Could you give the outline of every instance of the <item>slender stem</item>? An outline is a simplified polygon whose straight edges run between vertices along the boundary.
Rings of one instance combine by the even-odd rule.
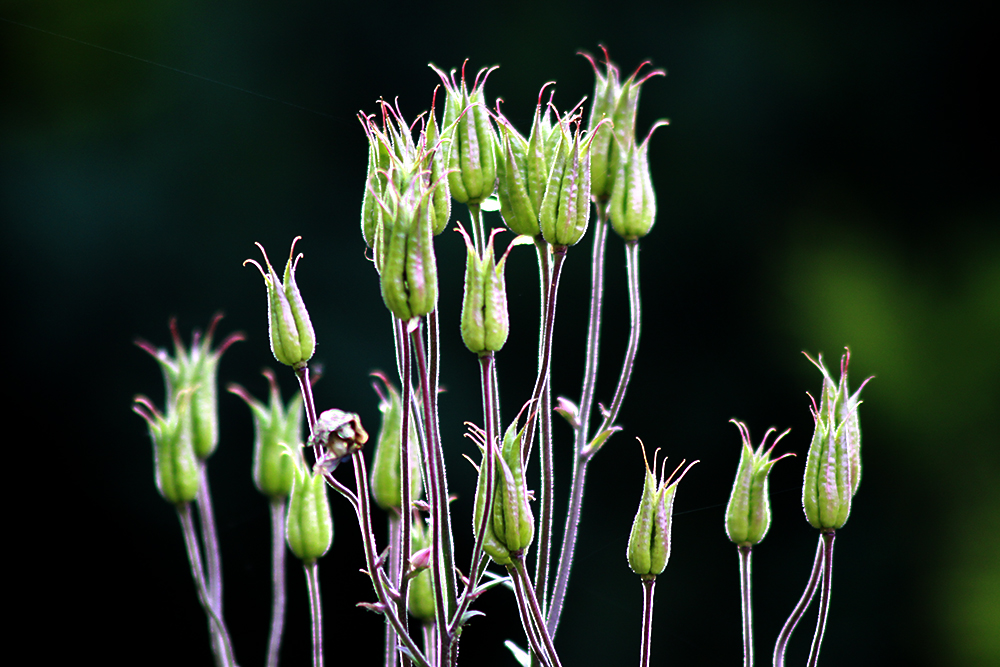
[[[833,550],[835,538],[835,532],[831,530],[820,534],[823,546],[823,570],[819,614],[807,664],[807,667],[816,667],[825,630],[831,594],[832,582],[832,572]]]
[[[656,578],[654,576],[647,579],[643,577],[642,582],[644,591],[643,598],[643,616],[641,646],[640,667],[649,667],[651,655],[651,641],[654,597],[654,593]]]
[[[547,629],[553,637],[557,630],[566,593],[574,555],[582,509],[583,492],[589,456],[584,454],[588,440],[589,422],[593,404],[598,366],[603,299],[605,252],[608,229],[606,206],[599,203],[597,207],[597,221],[593,243],[591,267],[592,280],[586,356],[579,414],[580,424],[576,432],[575,453],[572,464],[570,499],[551,602],[548,611]]]
[[[775,647],[773,657],[773,667],[783,667],[786,647],[791,635],[802,616],[814,597],[823,569],[824,544],[822,534],[818,543],[812,571],[805,590],[779,634]]]
[[[428,366],[420,327],[412,332],[416,353],[428,441],[428,465],[432,520],[432,548],[435,558],[435,566],[441,585],[435,585],[437,624],[442,628],[447,628],[448,617],[457,607],[457,598],[450,512],[444,459],[437,414],[437,380],[436,365]],[[445,633],[441,637],[439,651],[442,666],[446,664],[446,656],[451,653],[451,644],[453,637]],[[437,344],[438,336],[437,328],[430,321],[430,316],[428,322],[431,335],[430,358],[434,361],[439,351]]]
[[[322,603],[320,592],[318,569],[318,562],[314,560],[310,563],[305,563],[304,568],[309,595],[310,610],[312,622],[313,667],[323,667],[323,638]]]
[[[527,596],[524,590],[524,582],[517,573],[515,566],[513,564],[506,566],[511,576],[520,617],[532,655],[541,659],[546,655],[538,635],[538,626],[533,620],[528,607]],[[545,664],[550,665],[546,657]]]
[[[401,516],[395,512],[390,510],[388,518],[389,538],[389,580],[399,588],[402,561],[399,557],[400,552],[401,532],[400,528]],[[384,667],[395,667],[398,663],[397,658],[395,630],[390,623],[386,623],[384,638]],[[405,600],[405,594],[401,594],[401,600]],[[402,606],[397,603],[397,610]]]
[[[198,463],[199,486],[196,502],[198,511],[201,540],[204,549],[207,573],[206,582],[209,598],[218,614],[222,616],[223,608],[221,561],[218,536],[207,473],[207,461],[202,459]],[[213,650],[220,656],[224,653],[220,636],[213,630],[212,634]]]
[[[482,222],[481,209],[480,204],[470,204],[468,206],[472,224],[473,243],[478,256],[482,257],[485,247],[485,241],[486,237]]]
[[[432,622],[424,622],[422,625],[422,635],[424,652],[428,655],[436,655],[436,625]]]
[[[221,639],[223,653],[219,658],[223,665],[235,667],[235,659],[228,631],[222,618],[217,612],[212,602],[206,585],[198,539],[189,503],[185,503],[176,507],[181,524],[188,557],[199,600],[209,619],[210,626]]]
[[[295,372],[303,398],[310,436],[312,436],[314,432],[317,419],[315,404],[313,397],[308,366],[305,365],[300,368],[296,368]],[[321,445],[317,443],[313,446],[314,460],[316,461],[320,460],[322,454]]]
[[[396,549],[391,549],[390,556],[392,565],[390,579],[400,593],[400,598],[397,603],[398,613],[402,620],[405,628],[409,631],[409,617],[406,611],[407,588],[410,580],[406,577],[411,553],[411,514],[412,508],[411,487],[410,447],[415,446],[419,447],[419,443],[410,443],[411,402],[405,399],[410,393],[412,362],[410,341],[400,320],[397,328],[403,334],[399,340],[400,364],[402,372],[400,379],[403,392],[400,441],[401,489],[401,526],[397,523],[396,528],[397,538]],[[395,637],[391,625],[387,624],[386,631],[386,666],[391,667],[396,664]],[[404,657],[404,667],[409,667],[409,660]],[[394,516],[390,515],[390,531]]]
[[[751,602],[752,598],[751,583],[751,567],[752,545],[740,545],[738,549],[740,560],[740,577],[743,627],[744,667],[753,667],[753,651],[752,607]]]
[[[270,503],[272,554],[272,612],[266,662],[266,667],[276,667],[279,663],[279,655],[283,632],[286,602],[285,577],[285,556],[286,552],[285,541],[285,518],[286,498],[272,498]]]
[[[546,629],[545,621],[524,565],[523,554],[512,553],[511,558],[515,575],[521,582],[521,587],[523,594],[526,598],[528,610],[531,616],[531,621],[536,628],[544,650],[540,655],[544,655],[549,664],[553,667],[562,667],[550,634]]]
[[[552,427],[551,354],[546,368],[541,367],[545,343],[545,322],[548,311],[548,291],[551,279],[551,268],[549,260],[549,245],[540,237],[536,237],[535,244],[539,270],[540,300],[541,317],[543,325],[540,329],[539,342],[539,365],[538,373],[544,375],[541,402],[539,406],[540,434],[540,490],[538,551],[536,556],[535,579],[535,595],[542,603],[543,614],[547,613],[551,563],[551,547],[554,516],[553,508],[554,496],[554,477]]]
[[[431,667],[429,662],[407,631],[399,617],[396,607],[383,579],[384,574],[377,562],[376,545],[372,529],[369,498],[367,493],[361,492],[356,495],[329,474],[325,477],[332,487],[346,497],[355,509],[361,531],[367,571],[371,579],[383,613],[395,629],[400,640],[412,654],[414,661],[421,667]],[[368,490],[367,468],[361,451],[357,451],[351,456],[354,467],[356,487],[360,490]]]

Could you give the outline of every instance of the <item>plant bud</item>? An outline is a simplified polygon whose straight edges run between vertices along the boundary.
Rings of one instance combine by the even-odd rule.
[[[195,454],[201,460],[207,459],[218,446],[218,421],[217,376],[219,360],[228,347],[235,342],[244,339],[241,333],[230,334],[217,349],[212,350],[212,341],[216,327],[223,315],[217,314],[211,322],[203,339],[198,329],[194,332],[190,349],[186,349],[179,334],[176,320],[171,320],[170,327],[174,345],[174,357],[164,349],[158,349],[145,340],[137,340],[136,344],[152,356],[159,364],[165,380],[168,414],[174,409],[180,391],[190,392],[190,408],[184,412],[184,418],[188,420]]]
[[[270,389],[269,404],[266,406],[254,398],[239,384],[230,384],[227,390],[243,399],[251,409],[255,432],[252,475],[255,486],[263,494],[272,499],[286,498],[291,491],[293,480],[293,459],[285,453],[290,449],[297,449],[303,441],[302,433],[303,421],[303,404],[301,394],[297,391],[287,406],[283,403],[274,373],[269,368],[263,372],[269,383]]]
[[[469,350],[480,355],[493,351],[499,351],[507,340],[509,325],[504,274],[505,263],[510,250],[516,245],[532,242],[528,237],[519,237],[510,244],[499,262],[495,261],[493,242],[496,234],[503,230],[495,229],[491,233],[482,257],[477,254],[472,240],[460,224],[456,227],[465,240],[467,248],[467,261],[461,320],[461,330],[463,341]]]
[[[402,509],[402,476],[401,459],[402,405],[399,393],[393,385],[380,373],[372,373],[385,384],[387,396],[375,385],[380,397],[379,408],[382,414],[382,422],[378,435],[371,477],[371,491],[376,502],[383,510]],[[410,502],[417,500],[421,493],[421,450],[415,422],[412,412],[409,421],[409,438],[408,442],[410,485]]]
[[[823,530],[840,529],[849,517],[852,499],[858,488],[861,476],[860,445],[860,431],[858,415],[859,395],[870,378],[864,382],[852,396],[849,392],[847,382],[850,354],[848,350],[842,358],[840,382],[836,385],[824,365],[821,353],[816,361],[806,355],[823,374],[822,400],[817,408],[814,398],[811,410],[816,425],[806,463],[803,491],[803,506],[807,520],[815,528]]]
[[[496,67],[479,70],[471,92],[467,88],[463,67],[460,85],[455,79],[455,70],[449,75],[432,64],[430,66],[440,77],[447,93],[442,123],[442,135],[449,140],[445,149],[450,193],[459,202],[477,206],[492,195],[495,189],[497,172],[495,152],[498,142],[490,120],[483,88],[489,75]]]
[[[668,122],[660,121],[654,125],[646,139],[640,144],[632,143],[630,147],[622,150],[612,190],[609,210],[612,229],[627,241],[641,238],[648,234],[655,220],[656,212],[656,202],[655,193],[652,185],[648,161],[648,144],[654,130]]]
[[[726,517],[726,530],[730,540],[740,546],[752,546],[760,542],[767,533],[771,518],[768,483],[768,475],[774,464],[783,458],[795,455],[790,452],[772,460],[770,457],[775,445],[791,430],[789,429],[780,434],[765,452],[765,448],[768,436],[776,430],[772,428],[768,430],[756,451],[752,448],[749,431],[745,424],[734,419],[732,422],[739,428],[742,438],[742,455],[727,508]]]
[[[284,273],[284,282],[280,280],[270,264],[263,246],[256,244],[264,256],[267,272],[255,260],[247,259],[244,264],[250,263],[257,267],[264,279],[268,295],[268,312],[269,336],[273,355],[278,362],[298,369],[307,365],[315,350],[315,333],[295,279],[296,263],[303,257],[301,253],[293,258],[295,243],[302,237],[296,237],[292,243],[289,256]]]
[[[434,620],[435,614],[435,602],[433,589],[432,570],[429,566],[430,560],[430,536],[423,519],[418,519],[412,522],[411,533],[411,565],[416,572],[408,587],[407,606],[410,614],[423,622],[430,622]]]
[[[590,140],[581,140],[578,120],[576,129],[571,136],[568,125],[572,120],[564,119],[559,122],[559,143],[554,155],[544,195],[539,210],[539,222],[543,238],[553,246],[573,246],[580,240],[586,231],[589,222],[591,189],[590,178]]]
[[[326,483],[319,464],[311,474],[301,460],[301,455],[297,451],[288,455],[295,457],[293,483],[286,521],[286,540],[293,554],[307,565],[326,554],[332,544],[334,532],[333,523],[326,488]]]
[[[447,170],[445,150],[438,144],[442,141],[436,120],[435,105],[433,101],[429,112],[425,132],[422,138],[424,150],[431,154],[429,180],[433,187],[431,198],[433,209],[433,217],[432,232],[435,236],[444,231],[450,218],[451,208],[451,197]]]
[[[684,465],[684,460],[669,477],[664,479],[665,470],[661,470],[659,481],[655,478],[648,465],[643,447],[643,453],[646,471],[642,496],[630,535],[627,552],[627,557],[631,570],[644,578],[653,578],[663,572],[669,559],[670,550],[672,510],[677,484],[697,461],[692,462],[674,479]],[[654,453],[654,469],[656,465],[656,457]]]
[[[166,417],[158,411],[149,399],[143,396],[136,396],[133,410],[146,420],[154,447],[154,472],[157,489],[163,498],[177,506],[190,502],[196,498],[200,485],[198,466],[192,443],[191,422],[188,416],[193,390],[183,389],[174,396],[174,404],[169,408]]]
[[[482,457],[479,465],[472,526],[474,536],[479,529],[483,515],[488,509],[492,511],[492,498],[486,498],[487,469],[486,460],[487,452],[481,431],[471,437],[477,441]],[[486,523],[486,527],[483,548],[486,554],[496,563],[500,565],[507,565],[511,563],[510,552],[494,531],[492,516]],[[494,493],[496,492],[497,478],[494,471]]]
[[[339,463],[361,449],[368,439],[368,435],[362,426],[358,415],[354,413],[348,413],[335,408],[322,412],[317,420],[312,434],[307,441],[309,446],[320,446],[326,451],[316,465],[323,465],[329,473],[335,470]]]
[[[501,450],[496,453],[496,469],[497,473],[492,511],[493,533],[509,552],[521,552],[529,546],[533,537],[534,521],[528,500],[525,476],[525,466],[522,454],[522,440],[528,423],[518,432],[517,425],[520,418],[520,413],[505,432]]]

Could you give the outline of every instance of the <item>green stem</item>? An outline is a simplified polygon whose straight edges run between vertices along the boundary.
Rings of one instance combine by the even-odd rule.
[[[199,487],[196,502],[196,506],[198,511],[201,540],[205,554],[206,567],[207,571],[206,584],[209,597],[217,613],[221,616],[223,612],[221,561],[218,536],[214,514],[207,472],[207,460],[198,460]],[[224,653],[221,641],[221,637],[213,630],[212,634],[213,650],[220,656]]]
[[[551,355],[550,355],[547,368],[539,366],[538,373],[544,375],[541,403],[538,407],[540,424],[540,510],[538,545],[535,573],[535,595],[542,603],[543,614],[547,613],[551,563],[551,547],[554,516],[553,508],[554,496],[554,464],[552,432]],[[548,311],[548,293],[552,272],[549,260],[549,245],[540,237],[536,237],[535,244],[539,268],[540,304],[543,325],[539,337],[539,363],[541,364],[544,353],[546,328],[544,325]]]
[[[546,628],[545,621],[533,589],[530,579],[527,574],[522,553],[512,553],[511,558],[514,577],[520,582],[521,595],[526,598],[525,602],[530,616],[526,619],[522,619],[524,623],[533,625],[537,631],[539,640],[542,645],[540,651],[535,649],[537,655],[544,656],[551,667],[562,667],[550,634]]]
[[[401,532],[400,528],[401,516],[390,509],[388,516],[389,542],[389,580],[399,588],[402,562],[399,556],[401,552]],[[398,663],[397,656],[395,631],[390,623],[386,623],[384,635],[384,667],[395,667]],[[397,606],[398,613],[402,613],[402,603],[398,601]],[[405,600],[405,593],[401,593],[401,601]]]
[[[640,662],[640,667],[649,667],[651,655],[651,643],[654,593],[656,577],[642,578],[643,592],[643,615]]]
[[[304,564],[304,569],[308,588],[312,627],[313,667],[323,667],[323,640],[322,617],[322,603],[320,592],[318,570],[318,561]]]
[[[408,398],[410,392],[412,365],[411,361],[412,353],[409,339],[405,334],[404,324],[399,320],[394,329],[401,329],[400,352],[402,407],[400,440],[401,444],[401,517],[396,517],[396,548],[390,551],[391,567],[390,580],[400,593],[400,598],[397,603],[398,614],[401,618],[407,633],[409,629],[409,617],[406,611],[406,603],[409,580],[406,576],[411,554],[411,516],[412,508],[411,487],[410,446],[419,447],[419,443],[410,443],[411,404]],[[386,667],[391,667],[396,664],[395,636],[391,625],[387,624],[386,633]],[[404,667],[409,667],[409,660],[404,657]],[[390,514],[390,531],[394,517]]]
[[[786,647],[791,635],[814,596],[823,570],[824,541],[821,535],[818,543],[812,571],[804,592],[779,634],[775,647],[773,657],[773,667],[784,667],[784,660]]]
[[[272,555],[272,611],[266,662],[266,667],[277,667],[279,663],[279,654],[282,640],[286,601],[285,578],[285,555],[286,551],[285,540],[286,523],[285,514],[286,502],[285,498],[272,498],[270,503]]]
[[[744,667],[753,667],[753,641],[752,616],[751,565],[752,547],[748,545],[740,545],[738,549],[740,560],[740,577],[743,627]]]
[[[823,546],[823,572],[819,613],[808,660],[807,667],[816,667],[823,639],[830,601],[832,585],[832,572],[833,550],[835,538],[835,532],[831,530],[820,534]]]
[[[181,524],[188,558],[200,603],[209,619],[210,628],[221,638],[223,653],[217,658],[227,667],[236,667],[235,659],[228,631],[221,617],[217,612],[212,602],[207,588],[197,536],[189,502],[176,507]]]

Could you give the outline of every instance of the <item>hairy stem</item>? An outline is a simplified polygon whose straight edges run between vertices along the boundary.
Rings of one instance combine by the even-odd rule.
[[[541,367],[546,342],[545,333],[548,329],[545,325],[548,308],[548,293],[552,272],[549,260],[549,245],[540,236],[535,238],[535,244],[539,270],[540,302],[542,324],[539,336],[539,375],[543,375],[543,385],[538,413],[540,428],[540,476],[539,531],[535,573],[535,595],[541,601],[543,614],[547,614],[551,563],[551,546],[554,517],[553,507],[554,497],[554,475],[552,429],[551,360],[551,352],[548,361],[548,367]]]
[[[207,587],[197,535],[189,503],[185,503],[177,507],[188,557],[199,600],[209,620],[210,628],[221,640],[222,655],[216,658],[227,667],[236,667],[235,659],[228,631],[220,614],[218,614],[212,601]]]
[[[279,655],[283,632],[286,602],[285,577],[285,559],[286,549],[285,542],[286,520],[285,516],[286,504],[286,498],[272,498],[270,504],[272,555],[272,611],[266,661],[266,667],[277,667],[279,663]]]
[[[318,569],[318,562],[314,560],[310,563],[305,563],[304,568],[308,589],[312,627],[313,667],[323,667],[323,639],[322,602],[320,592]]]
[[[399,556],[401,543],[401,517],[393,511],[390,511],[388,517],[389,541],[389,579],[400,589],[401,560]],[[386,623],[384,635],[384,667],[394,667],[398,664],[396,646],[396,632],[390,623]],[[397,613],[402,613],[401,604],[397,603]],[[405,593],[401,593],[401,600],[405,601]]]
[[[207,461],[201,459],[198,463],[199,486],[196,502],[198,513],[200,533],[205,556],[207,574],[206,584],[209,597],[217,613],[221,616],[223,612],[223,605],[221,563],[218,535],[215,521],[210,488],[207,473]],[[213,649],[218,656],[224,653],[221,637],[213,630],[212,635]]]
[[[410,341],[403,329],[403,334],[399,340],[400,354],[402,406],[400,443],[401,487],[401,517],[390,516],[390,530],[392,530],[392,521],[396,517],[396,548],[390,551],[390,579],[400,593],[400,598],[397,603],[398,613],[407,631],[409,630],[409,617],[406,611],[407,590],[410,579],[406,577],[411,553],[411,515],[412,509],[411,486],[410,447],[420,445],[410,442],[411,403],[407,398],[410,393],[412,361]],[[391,667],[396,664],[395,637],[391,625],[387,624],[386,635],[386,667]],[[404,657],[404,667],[408,667],[410,661]],[[394,329],[401,329],[404,323],[400,322]]]
[[[743,627],[744,667],[753,667],[753,639],[752,616],[751,565],[752,547],[748,545],[740,545],[738,549],[740,561],[740,577]]]
[[[812,571],[805,590],[779,634],[775,647],[773,657],[773,667],[783,667],[786,647],[791,635],[805,611],[811,602],[815,594],[823,568],[824,543],[821,535],[818,543]]]
[[[512,576],[520,582],[521,595],[526,598],[525,605],[530,616],[528,619],[522,619],[523,623],[532,625],[537,632],[538,639],[541,644],[540,650],[533,648],[537,655],[543,656],[551,667],[562,667],[550,635],[546,628],[545,621],[526,570],[524,564],[523,554],[517,553],[511,553],[512,566],[508,566],[512,571]]]
[[[832,584],[832,572],[833,550],[835,538],[835,532],[831,530],[821,534],[821,541],[823,545],[823,572],[819,613],[808,660],[807,667],[816,667],[823,639],[830,601]]]
[[[647,579],[642,579],[643,591],[643,616],[640,661],[640,667],[650,667],[652,625],[655,583],[656,579],[654,576]]]

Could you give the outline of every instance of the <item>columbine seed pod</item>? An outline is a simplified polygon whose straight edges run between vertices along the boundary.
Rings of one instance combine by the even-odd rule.
[[[518,432],[517,427],[521,414],[509,426],[505,433],[501,450],[495,453],[497,474],[492,509],[493,533],[509,552],[521,552],[529,546],[533,537],[534,522],[528,499],[522,451],[522,440],[528,423]]]
[[[439,189],[447,185],[443,174],[439,162],[435,167],[435,157],[446,141],[428,139],[427,130],[436,133],[436,123],[429,124],[422,132],[418,141],[414,141],[410,129],[397,108],[383,102],[383,127],[379,128],[370,117],[360,116],[369,140],[371,154],[386,154],[389,167],[377,172],[387,180],[380,193],[369,182],[366,191],[378,208],[372,240],[375,267],[379,273],[383,300],[394,316],[405,321],[429,313],[436,307],[437,297],[436,260],[433,245],[433,235],[437,228],[447,223],[448,211],[442,211]]]
[[[814,398],[811,410],[816,425],[806,463],[803,490],[803,507],[807,519],[813,527],[823,530],[835,530],[841,528],[849,517],[852,499],[858,488],[861,476],[860,445],[860,429],[858,416],[859,394],[870,378],[864,382],[853,395],[848,392],[847,379],[850,354],[848,349],[841,361],[841,376],[838,384],[834,383],[823,362],[822,353],[816,361],[805,355],[823,374],[822,400],[817,408]]]
[[[402,477],[401,460],[402,406],[399,393],[382,373],[372,373],[386,386],[384,394],[378,385],[373,385],[380,397],[379,408],[382,414],[382,423],[377,437],[374,461],[372,465],[371,482],[372,495],[379,506],[385,510],[402,508]],[[419,499],[422,490],[421,479],[421,450],[415,423],[412,413],[409,422],[409,438],[408,451],[409,455],[410,495],[411,502]]]
[[[411,567],[419,570],[414,574],[407,591],[407,606],[410,614],[423,622],[432,622],[435,617],[435,603],[431,568],[421,562],[423,567],[417,568],[417,561],[424,561],[423,556],[428,555],[431,541],[429,533],[423,519],[417,519],[411,523]]]
[[[180,336],[176,320],[171,320],[170,327],[174,345],[174,356],[169,355],[168,350],[155,348],[151,343],[141,339],[135,341],[137,345],[152,356],[159,364],[164,377],[167,399],[167,412],[171,412],[177,403],[179,392],[186,391],[190,393],[190,408],[184,411],[184,418],[188,420],[195,454],[201,460],[207,459],[215,450],[218,444],[217,372],[220,358],[229,346],[245,337],[240,333],[231,334],[216,349],[212,349],[213,334],[223,314],[216,314],[212,320],[204,337],[195,329],[190,349],[186,349]]]
[[[543,238],[553,246],[571,246],[576,244],[585,233],[589,222],[591,189],[590,178],[590,140],[581,140],[578,119],[576,128],[571,136],[568,125],[572,121],[564,119],[559,122],[560,141],[551,166],[545,192],[539,211],[539,222]]]
[[[756,451],[752,448],[749,431],[745,424],[734,419],[730,421],[739,428],[742,438],[742,454],[726,512],[726,530],[730,540],[740,546],[752,546],[760,542],[767,533],[771,519],[771,513],[769,500],[768,477],[770,470],[777,461],[795,454],[790,452],[772,460],[770,457],[775,445],[790,431],[790,428],[779,435],[765,452],[768,436],[777,430],[772,428],[768,430]]]
[[[655,221],[656,213],[656,203],[655,192],[652,185],[648,161],[648,152],[649,140],[657,127],[668,124],[668,121],[658,121],[651,129],[645,140],[640,144],[634,143],[619,153],[622,157],[619,161],[610,200],[609,214],[613,230],[627,241],[641,238],[648,234]]]
[[[476,535],[484,514],[489,507],[492,511],[492,498],[486,497],[487,471],[486,459],[487,453],[483,432],[475,427],[470,427],[474,431],[468,436],[476,441],[481,453],[481,462],[477,469],[478,474],[472,526],[474,535]],[[494,532],[494,520],[487,520],[483,546],[485,553],[495,562],[500,565],[507,565],[511,563],[510,553],[505,545]],[[494,472],[494,494],[496,491],[496,476]]]
[[[677,484],[697,461],[692,462],[678,475],[685,462],[681,463],[668,478],[664,479],[665,470],[661,470],[659,482],[654,476],[649,467],[643,446],[643,455],[646,466],[643,493],[630,535],[627,551],[627,557],[630,568],[637,574],[644,578],[653,578],[662,573],[666,566],[670,556],[672,511]],[[654,469],[656,465],[656,457],[654,453]]]
[[[451,195],[459,202],[477,206],[492,195],[495,189],[497,173],[495,151],[498,143],[485,102],[484,87],[487,78],[496,67],[479,70],[471,92],[467,89],[463,65],[460,85],[455,79],[455,69],[448,75],[431,63],[431,68],[439,75],[447,92],[442,123],[442,134],[449,140],[446,149],[446,164]]]
[[[289,456],[295,456],[293,486],[286,521],[286,540],[293,554],[305,564],[311,564],[327,553],[333,541],[334,529],[326,488],[326,482],[318,464],[313,473],[308,472],[297,451]]]
[[[500,350],[506,342],[509,331],[509,324],[504,274],[505,263],[510,250],[516,245],[532,242],[528,237],[519,237],[510,244],[499,262],[495,261],[493,242],[495,235],[503,230],[494,229],[490,235],[482,258],[476,253],[473,242],[460,223],[456,229],[462,234],[467,246],[467,261],[461,320],[461,330],[463,341],[469,350],[480,355]]]
[[[287,454],[287,449],[296,449],[303,441],[303,403],[301,393],[297,392],[287,404],[283,403],[274,373],[268,368],[262,373],[267,379],[270,387],[269,404],[266,406],[252,397],[243,387],[237,384],[230,384],[227,390],[243,399],[251,409],[255,431],[252,473],[254,484],[261,493],[272,499],[281,499],[288,496],[292,488],[294,462]]]
[[[154,472],[157,489],[164,499],[176,505],[187,504],[196,498],[200,486],[198,466],[192,443],[191,423],[187,414],[190,408],[192,391],[184,388],[175,395],[173,404],[165,416],[157,410],[150,400],[143,396],[136,396],[133,410],[147,421],[154,450]]]
[[[320,446],[325,451],[320,460],[316,462],[317,466],[323,465],[329,473],[335,470],[339,463],[361,449],[368,439],[368,435],[362,426],[359,415],[353,413],[349,413],[336,409],[330,409],[321,413],[308,440],[308,446]]]
[[[268,295],[268,312],[269,336],[273,355],[278,362],[298,369],[307,365],[315,350],[315,333],[295,279],[295,271],[299,260],[303,257],[301,253],[293,258],[295,243],[302,237],[296,237],[292,243],[284,274],[284,282],[280,280],[271,265],[264,249],[259,243],[256,244],[264,256],[267,272],[255,260],[249,259],[244,262],[244,266],[249,263],[257,267],[264,279]]]
[[[587,130],[592,137],[591,152],[591,181],[592,195],[597,199],[605,199],[611,195],[613,177],[609,173],[610,159],[613,143],[613,131],[612,124],[602,121],[612,119],[621,91],[618,68],[611,63],[606,50],[602,48],[604,55],[605,72],[603,76],[593,57],[587,53],[581,53],[590,63],[594,70],[595,84]]]
[[[435,236],[444,231],[450,218],[451,208],[451,196],[448,177],[445,151],[439,144],[443,140],[436,121],[436,90],[428,116],[426,128],[422,138],[424,151],[431,155],[429,181],[433,189],[431,196],[433,220],[432,227],[432,232]]]

